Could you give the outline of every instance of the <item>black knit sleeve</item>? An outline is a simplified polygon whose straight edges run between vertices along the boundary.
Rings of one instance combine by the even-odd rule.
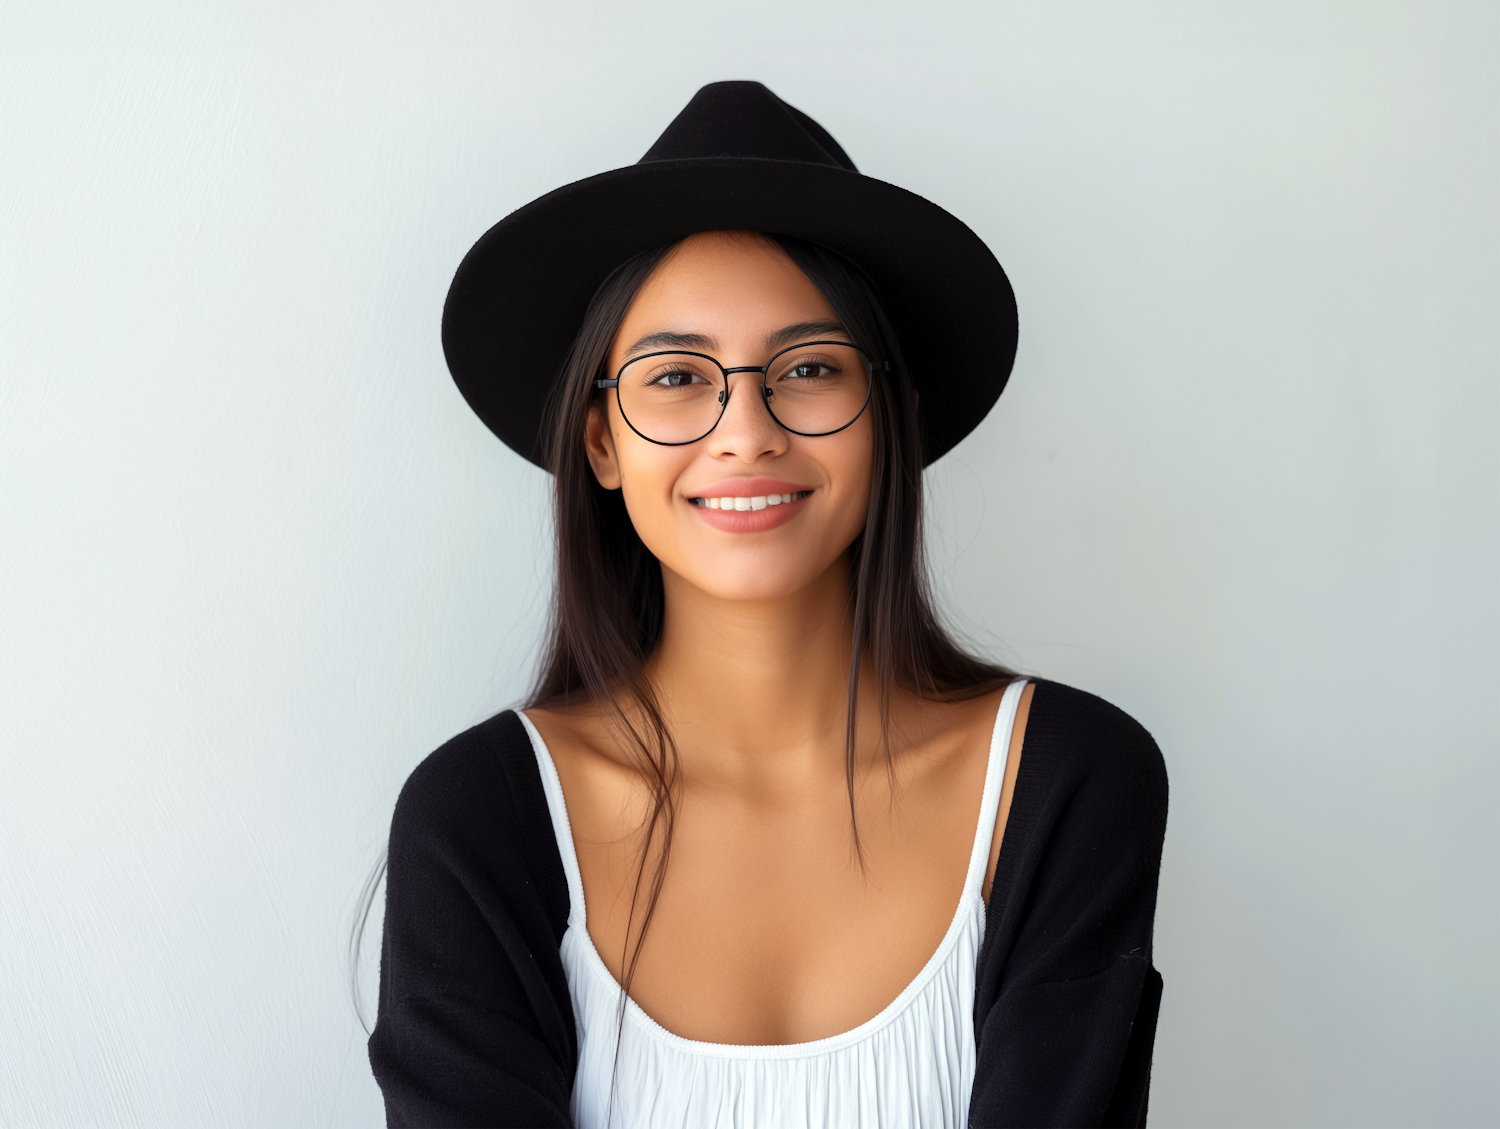
[[[1150,735],[1127,715],[1091,695],[1043,681],[1035,689],[1014,796],[999,855],[976,991],[977,1072],[969,1111],[972,1126],[1144,1126],[1161,978],[1152,966],[1152,927],[1167,806],[1167,780],[1163,759]]]
[[[569,1098],[576,1061],[576,1034],[558,949],[568,912],[566,884],[530,743],[515,713],[508,712],[454,739],[426,759],[409,777],[396,806],[390,837],[378,1017],[368,1048],[372,1069],[383,1093],[390,1126],[569,1126]]]

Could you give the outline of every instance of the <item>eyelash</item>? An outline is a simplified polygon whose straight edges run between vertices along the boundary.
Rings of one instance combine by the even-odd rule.
[[[662,383],[665,379],[676,375],[700,375],[695,373],[690,369],[682,368],[684,369],[674,369],[654,374],[652,378],[646,383],[651,384]]]

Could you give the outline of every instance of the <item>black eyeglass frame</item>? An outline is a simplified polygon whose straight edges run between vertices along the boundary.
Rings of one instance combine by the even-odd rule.
[[[874,388],[874,372],[891,370],[889,361],[874,362],[859,347],[848,341],[832,340],[813,340],[796,343],[778,351],[762,366],[725,367],[718,359],[708,354],[683,349],[663,350],[632,357],[621,366],[615,378],[598,378],[593,384],[598,389],[614,388],[621,416],[634,433],[648,442],[666,446],[682,446],[698,442],[712,433],[726,412],[729,396],[729,377],[734,373],[757,372],[761,374],[760,388],[763,403],[774,422],[788,433],[806,437],[822,437],[838,433],[853,425],[867,408]],[[656,356],[691,356],[709,361],[722,372],[724,385],[719,394],[720,414],[709,428],[693,439],[673,442],[654,439],[640,431],[630,419],[620,400],[619,383],[626,367]],[[789,427],[777,417],[771,403],[774,393],[766,384],[770,369],[779,357],[794,351],[816,345],[835,345],[853,349],[870,365],[870,380],[865,399],[853,417],[842,426],[825,432],[802,432]]]

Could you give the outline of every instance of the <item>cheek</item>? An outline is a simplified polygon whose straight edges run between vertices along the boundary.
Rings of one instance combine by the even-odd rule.
[[[642,441],[621,423],[614,433],[624,501],[633,525],[649,549],[659,558],[675,538],[675,486],[689,460],[680,453],[685,449],[655,446]]]

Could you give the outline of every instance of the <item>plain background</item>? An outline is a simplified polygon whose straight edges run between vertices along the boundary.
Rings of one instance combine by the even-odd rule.
[[[1105,696],[1141,719],[1166,751],[1173,791],[1157,932],[1165,989],[1152,1116],[1157,1125],[1493,1125],[1500,1121],[1496,799],[1500,717],[1500,338],[1500,23],[1494,3],[551,4],[48,4],[0,2],[0,1124],[354,1125],[382,1117],[348,990],[345,940],[358,889],[382,844],[396,790],[422,755],[523,694],[548,593],[547,479],[488,435],[451,386],[438,345],[439,309],[455,264],[487,225],[549,188],[636,159],[701,83],[756,77],[824,123],[866,172],[925,194],[969,222],[1005,263],[1019,296],[1023,334],[1014,379],[995,413],[929,476],[935,570],[952,621],[989,654]]]

